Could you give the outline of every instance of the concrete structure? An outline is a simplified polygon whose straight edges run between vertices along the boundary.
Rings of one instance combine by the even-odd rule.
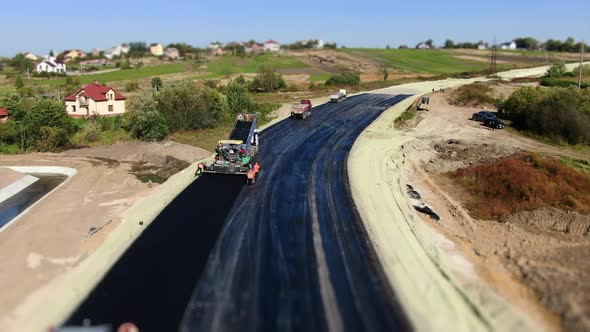
[[[66,97],[65,102],[66,110],[69,116],[74,117],[86,117],[95,115],[108,116],[122,115],[126,112],[125,103],[126,97],[120,94],[113,89],[95,82]]]
[[[160,43],[154,43],[150,45],[149,48],[150,53],[154,56],[160,56],[164,55],[164,48],[162,44]]]
[[[179,50],[175,48],[166,48],[164,51],[164,56],[169,59],[174,60],[178,59],[180,56]]]
[[[65,73],[67,72],[65,63],[61,61],[59,61],[54,57],[49,56],[41,62],[42,63],[37,64],[36,69],[37,73],[45,72],[52,73]]]
[[[9,114],[7,109],[5,108],[0,108],[0,123],[2,123],[6,122],[9,118]]]
[[[279,43],[276,41],[272,40],[268,40],[263,44],[263,48],[265,52],[279,52],[280,50],[280,43]]]

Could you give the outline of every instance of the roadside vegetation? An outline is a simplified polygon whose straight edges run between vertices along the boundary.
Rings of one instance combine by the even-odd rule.
[[[449,99],[450,103],[454,105],[470,107],[489,106],[495,106],[498,102],[493,95],[493,90],[488,84],[477,82],[471,84],[462,86],[452,93]]]
[[[544,207],[554,207],[570,211],[576,211],[583,214],[590,213],[590,175],[576,170],[554,159],[533,154],[523,155],[500,159],[492,163],[480,165],[452,172],[450,176],[470,193],[471,197],[467,204],[470,213],[476,218],[493,219],[500,219],[521,211],[530,211]]]

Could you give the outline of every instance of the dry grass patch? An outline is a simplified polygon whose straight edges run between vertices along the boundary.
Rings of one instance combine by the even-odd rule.
[[[553,207],[568,210],[572,210],[584,214],[590,213],[590,175],[578,171],[554,159],[541,157],[532,153],[500,159],[494,162],[458,170],[450,173],[451,178],[464,187],[472,196],[467,203],[467,207],[475,218],[502,219],[517,212],[533,210],[544,207]]]

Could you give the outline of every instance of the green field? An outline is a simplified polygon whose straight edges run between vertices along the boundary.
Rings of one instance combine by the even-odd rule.
[[[489,63],[486,61],[480,61],[461,59],[454,54],[445,50],[431,49],[422,50],[418,49],[343,49],[343,51],[356,56],[368,58],[376,61],[386,66],[410,72],[418,73],[439,75],[466,72],[472,72],[481,71],[489,68]]]
[[[214,78],[226,76],[231,74],[248,73],[255,73],[262,64],[269,62],[277,69],[294,69],[310,67],[310,66],[297,60],[292,57],[284,56],[276,56],[268,54],[256,55],[258,56],[249,57],[223,56],[206,64],[208,68],[208,74],[200,75],[196,78]]]
[[[310,81],[313,82],[325,81],[329,79],[332,75],[333,74],[326,73],[324,74],[311,74],[310,77]]]
[[[120,70],[104,73],[83,75],[78,76],[82,84],[88,84],[97,80],[102,83],[117,81],[139,79],[162,75],[182,73],[188,71],[188,67],[192,65],[184,63],[175,63],[171,64],[166,64],[143,67],[139,69]],[[60,78],[58,79],[35,80],[35,83],[42,85],[61,85],[65,84],[65,78]]]

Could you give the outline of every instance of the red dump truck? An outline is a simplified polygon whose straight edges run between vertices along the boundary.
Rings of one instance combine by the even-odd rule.
[[[309,100],[301,100],[299,104],[295,104],[292,106],[291,115],[292,118],[297,118],[301,119],[305,118],[310,115],[311,115],[312,105],[311,101]]]

